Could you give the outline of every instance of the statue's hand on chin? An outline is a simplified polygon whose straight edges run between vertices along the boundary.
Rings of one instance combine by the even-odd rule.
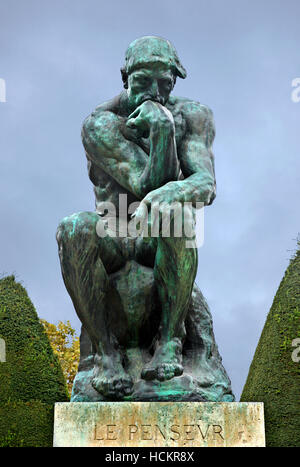
[[[174,122],[173,117],[170,111],[165,108],[162,104],[150,100],[146,100],[131,113],[128,118],[126,124],[127,127],[137,129],[142,137],[148,137],[151,129],[162,125],[166,127],[174,127]]]

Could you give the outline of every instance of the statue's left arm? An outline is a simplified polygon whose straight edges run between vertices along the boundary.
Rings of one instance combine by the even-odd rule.
[[[178,150],[178,155],[180,162],[181,169],[185,179],[178,182],[183,201],[192,203],[201,202],[205,205],[210,205],[213,201],[216,195],[216,185],[214,163],[214,156],[212,150],[212,146],[215,135],[215,126],[212,111],[206,106],[193,102],[186,106],[186,120],[187,128],[186,133]]]
[[[184,180],[172,181],[167,183],[161,187],[147,194],[143,201],[148,206],[155,202],[160,203],[164,201],[168,203],[177,202],[191,202],[195,207],[197,202],[207,205],[212,203],[216,195],[216,186],[214,164],[214,156],[212,150],[212,146],[215,134],[215,129],[212,111],[207,107],[195,102],[187,101],[183,107],[183,113],[186,123],[186,131],[182,140],[177,149],[179,159],[182,172],[184,176]]]

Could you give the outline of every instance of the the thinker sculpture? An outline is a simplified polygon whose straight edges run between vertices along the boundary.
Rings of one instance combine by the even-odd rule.
[[[126,52],[125,65],[121,72],[125,89],[115,98],[99,106],[84,122],[82,136],[88,162],[89,176],[95,188],[96,212],[82,212],[63,219],[59,226],[57,236],[62,272],[65,284],[82,324],[80,365],[73,388],[71,401],[136,400],[190,400],[233,401],[230,381],[223,367],[214,338],[210,313],[202,294],[194,283],[198,265],[197,248],[186,247],[187,235],[175,236],[163,236],[161,223],[166,205],[174,203],[192,203],[192,212],[197,203],[211,204],[215,197],[215,178],[212,145],[215,133],[212,112],[208,107],[192,100],[171,96],[177,77],[186,78],[186,73],[171,42],[158,37],[146,36],[132,42]],[[134,212],[136,225],[145,226],[145,222],[158,222],[158,236],[130,236],[121,232],[133,212],[117,217],[116,230],[109,228],[107,236],[98,234],[105,229],[105,203],[110,202],[119,209],[119,195],[126,195],[128,204],[143,201]],[[160,206],[154,217],[154,205]]]

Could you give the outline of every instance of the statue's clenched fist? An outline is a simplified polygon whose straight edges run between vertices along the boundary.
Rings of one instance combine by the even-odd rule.
[[[126,125],[130,128],[134,128],[138,130],[142,135],[146,135],[150,132],[151,128],[158,128],[162,126],[167,129],[173,130],[175,133],[174,121],[173,117],[171,113],[167,108],[160,104],[156,102],[150,100],[146,100],[129,115]]]

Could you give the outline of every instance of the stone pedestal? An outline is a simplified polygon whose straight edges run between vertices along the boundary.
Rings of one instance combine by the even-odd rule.
[[[265,447],[264,416],[263,403],[207,402],[110,402],[78,403],[55,403],[54,447],[75,447],[79,446],[98,447],[245,447]]]

